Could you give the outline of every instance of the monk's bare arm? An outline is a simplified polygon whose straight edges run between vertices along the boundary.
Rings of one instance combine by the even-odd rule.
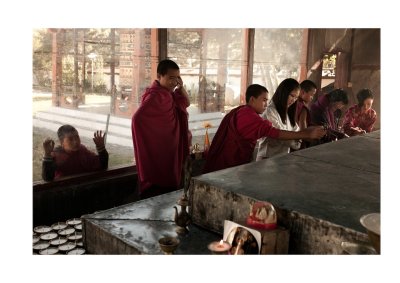
[[[323,137],[326,133],[326,130],[321,126],[312,126],[300,131],[296,132],[281,130],[280,130],[279,134],[278,139],[284,140],[288,140],[295,139],[293,140],[304,139],[319,139]]]
[[[304,109],[302,109],[299,117],[298,125],[301,131],[302,130],[303,130],[307,128],[307,111]]]

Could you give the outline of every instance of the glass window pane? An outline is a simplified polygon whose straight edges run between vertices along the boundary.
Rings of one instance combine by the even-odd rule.
[[[257,83],[266,86],[271,96],[273,94],[280,82],[287,78],[300,79],[300,73],[301,53],[303,38],[303,29],[256,29],[255,32],[254,62],[253,69],[253,83]]]
[[[182,79],[187,90],[190,96],[191,105],[188,109],[189,115],[189,127],[193,136],[193,144],[199,143],[201,150],[203,145],[205,131],[204,124],[208,122],[213,126],[208,131],[211,137],[214,135],[225,113],[229,112],[233,108],[239,105],[241,81],[242,51],[243,42],[242,33],[242,29],[168,29],[168,57],[179,65]]]
[[[76,128],[80,135],[82,144],[95,152],[95,145],[92,139],[96,130],[107,131],[106,146],[109,153],[109,167],[120,165],[134,165],[133,148],[131,134],[131,118],[134,111],[138,106],[141,94],[151,81],[150,50],[151,52],[150,29],[112,29],[33,29],[33,181],[41,180],[41,164],[43,153],[43,140],[47,137],[51,137],[58,146],[57,129],[64,124],[70,124]]]

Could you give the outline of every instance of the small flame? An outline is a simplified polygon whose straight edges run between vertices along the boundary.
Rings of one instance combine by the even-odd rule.
[[[207,129],[212,127],[212,124],[211,123],[207,121],[208,122],[204,122],[203,124],[204,128],[206,128]]]
[[[224,242],[223,240],[220,240],[219,245],[221,245],[222,246]]]

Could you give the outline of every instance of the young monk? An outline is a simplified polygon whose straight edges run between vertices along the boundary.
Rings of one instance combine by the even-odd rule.
[[[309,107],[312,100],[317,91],[317,87],[313,81],[309,80],[305,80],[301,82],[300,87],[300,94],[298,99],[296,103],[296,122],[301,130],[302,130],[308,127],[311,123],[310,111]]]
[[[343,124],[343,128],[346,134],[353,136],[371,132],[376,121],[377,117],[376,111],[372,107],[374,96],[370,89],[365,88],[360,90],[357,95],[358,104],[351,106],[346,112]]]
[[[181,181],[181,173],[184,162],[188,156],[189,152],[189,145],[188,114],[186,109],[190,104],[189,97],[183,85],[178,65],[174,61],[168,60],[163,60],[159,62],[157,69],[157,78],[150,87],[146,89],[142,97],[142,101],[140,106],[132,117],[132,135],[134,148],[134,152],[139,180],[139,194],[142,199],[173,191],[178,189]]]
[[[328,133],[324,138],[320,140],[317,144],[325,143],[341,139],[348,136],[341,132],[339,128],[339,116],[341,115],[341,111],[348,103],[348,99],[347,92],[342,89],[334,89],[328,93],[320,96],[317,99],[310,107],[311,121],[311,125],[322,125],[328,128]]]
[[[298,99],[295,104],[296,110],[296,122],[300,129],[303,130],[310,126],[311,122],[310,106],[311,102],[317,91],[317,87],[315,83],[310,80],[305,80],[300,83],[300,94]],[[310,146],[310,142],[306,140],[303,140],[300,147],[302,149],[306,148]]]
[[[246,105],[239,106],[229,112],[223,119],[212,141],[203,171],[205,173],[223,169],[248,163],[251,161],[256,142],[260,138],[267,137],[285,140],[314,139],[318,139],[325,135],[326,131],[321,127],[310,127],[302,131],[294,132],[277,129],[273,127],[271,122],[260,117],[266,107],[268,91],[265,87],[257,84],[253,84],[248,87],[246,91]]]
[[[48,138],[43,142],[44,154],[42,165],[42,178],[46,181],[50,181],[61,177],[91,172],[109,168],[108,167],[108,160],[109,156],[104,143],[104,136],[101,131],[95,131],[93,140],[95,144],[98,155],[91,151],[81,144],[80,138],[77,129],[70,125],[63,125],[58,129],[57,134],[61,145],[54,148],[55,143],[52,139]]]

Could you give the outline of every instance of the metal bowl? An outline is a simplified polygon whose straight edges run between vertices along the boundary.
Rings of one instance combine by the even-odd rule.
[[[371,243],[378,254],[380,254],[380,213],[373,213],[365,215],[364,215],[360,218],[360,222],[364,228],[366,228],[368,236],[371,242]]]
[[[161,249],[165,254],[173,254],[173,253],[176,249],[180,243],[179,239],[178,239],[174,237],[167,237],[169,236],[161,238],[160,238],[158,242]]]

